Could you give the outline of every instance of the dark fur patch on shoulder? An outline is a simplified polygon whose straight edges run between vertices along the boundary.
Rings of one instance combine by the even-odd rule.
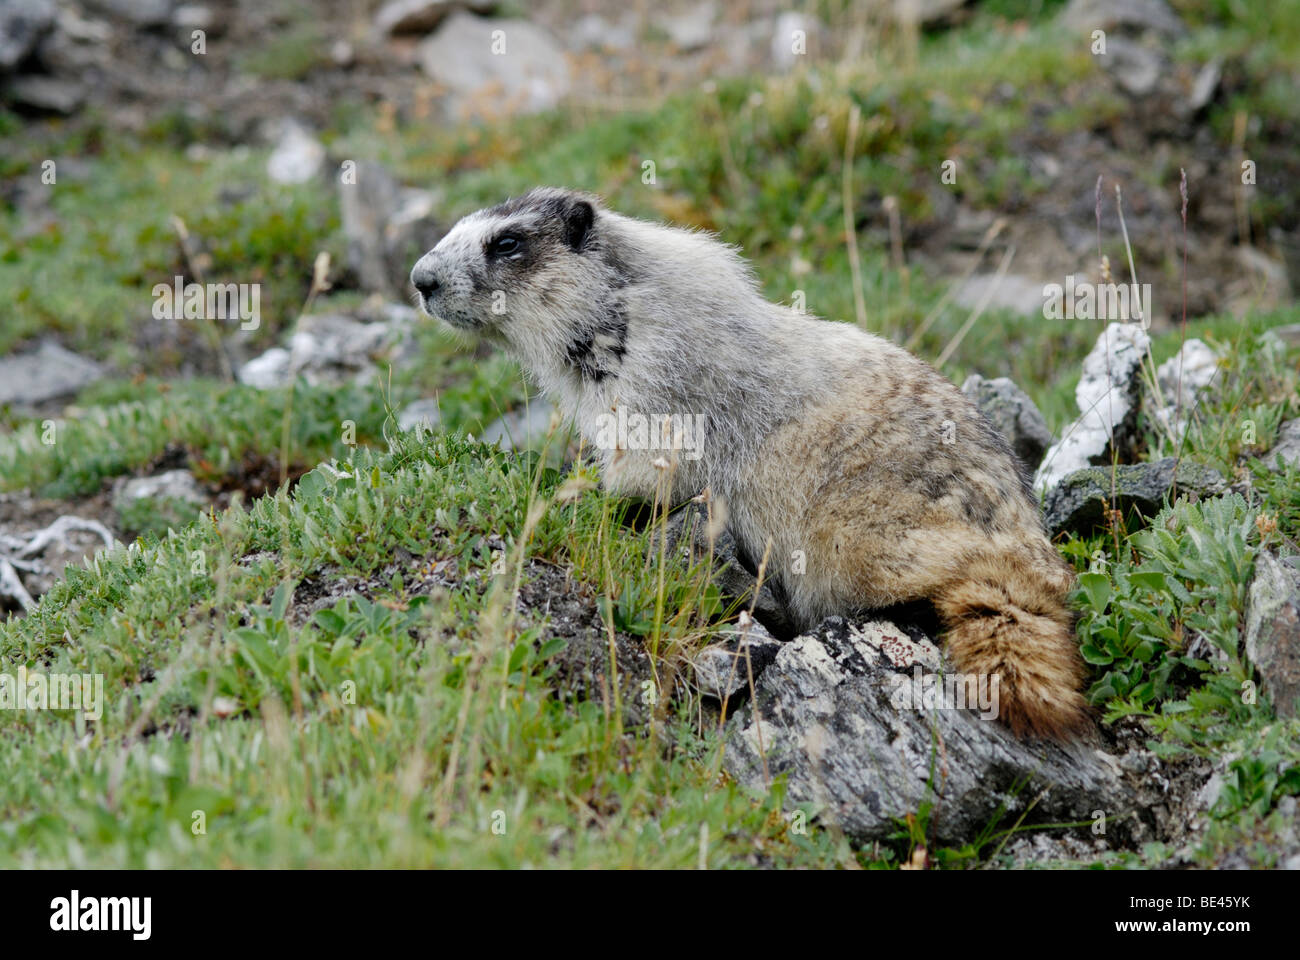
[[[621,302],[613,301],[606,305],[596,321],[579,332],[566,348],[567,359],[583,379],[598,383],[615,374],[615,368],[621,363],[626,351],[628,320],[626,309]]]

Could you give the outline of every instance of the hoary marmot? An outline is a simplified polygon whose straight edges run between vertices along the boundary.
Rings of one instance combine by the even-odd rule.
[[[595,196],[562,189],[543,188],[465,217],[415,265],[410,276],[427,314],[503,347],[601,454],[609,489],[646,498],[662,490],[664,453],[659,444],[609,443],[611,413],[704,424],[698,448],[676,457],[670,495],[679,500],[708,489],[728,507],[730,530],[748,557],[768,556],[767,573],[801,630],[825,617],[928,600],[941,620],[952,660],[960,672],[999,679],[999,715],[1018,733],[1065,736],[1085,726],[1088,714],[1080,689],[1084,674],[1067,599],[1075,576],[1046,535],[1024,472],[1004,439],[958,389],[929,365],[890,342],[851,325],[819,319],[767,301],[738,251],[707,234],[629,218],[605,209]]]

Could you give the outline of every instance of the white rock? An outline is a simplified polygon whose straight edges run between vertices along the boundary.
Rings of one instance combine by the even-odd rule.
[[[287,384],[289,377],[290,351],[281,347],[272,347],[259,356],[245,363],[238,372],[238,379],[245,384],[261,389],[269,389]]]
[[[1076,400],[1080,413],[1079,418],[1065,429],[1061,440],[1049,448],[1035,478],[1035,487],[1045,493],[1072,472],[1088,467],[1103,457],[1121,431],[1131,426],[1131,417],[1139,396],[1141,365],[1149,350],[1150,338],[1137,323],[1110,323],[1101,335],[1096,345],[1083,362],[1083,373],[1076,390]]]
[[[773,661],[782,646],[760,623],[750,620],[744,628],[736,627],[726,631],[734,635],[734,639],[710,645],[698,651],[692,660],[697,687],[705,694],[719,700],[727,699],[747,689],[751,672],[756,676]]]
[[[1060,17],[1061,24],[1071,30],[1089,35],[1095,29],[1105,30],[1109,34],[1117,28],[1125,28],[1138,31],[1150,30],[1161,34],[1176,35],[1186,31],[1181,21],[1164,0],[1072,0]]]
[[[301,375],[312,385],[367,382],[372,376],[376,363],[401,352],[409,329],[404,323],[386,322],[362,322],[347,316],[327,313],[303,316],[290,339],[288,373],[290,378]]]
[[[214,13],[211,7],[195,4],[186,4],[177,7],[172,13],[172,23],[183,30],[210,30],[216,21]]]
[[[1195,408],[1208,393],[1218,375],[1219,357],[1208,345],[1198,339],[1185,341],[1181,350],[1158,368],[1156,377],[1163,405],[1151,410],[1152,415],[1169,430],[1175,441],[1181,440]]]
[[[419,428],[429,431],[437,430],[441,424],[441,417],[439,404],[436,398],[424,398],[406,405],[398,415],[398,425],[400,430],[407,431]]]
[[[129,502],[141,499],[171,499],[194,504],[203,508],[210,500],[189,470],[175,469],[152,476],[132,478],[123,481],[114,495],[114,502],[118,509]]]
[[[288,121],[284,126],[278,142],[268,160],[266,173],[275,182],[285,184],[300,184],[310,181],[320,172],[325,160],[325,148],[309,133],[296,122]]]

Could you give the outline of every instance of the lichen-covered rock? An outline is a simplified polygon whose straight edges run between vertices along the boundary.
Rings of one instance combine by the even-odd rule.
[[[1133,810],[1133,795],[1118,769],[1086,746],[1019,740],[995,720],[995,687],[970,697],[975,709],[956,708],[957,679],[938,676],[939,653],[934,644],[881,621],[858,625],[833,616],[812,632],[785,644],[756,681],[756,700],[745,704],[728,722],[723,766],[738,782],[763,791],[773,777],[787,776],[787,805],[813,804],[818,816],[862,843],[885,839],[898,830],[900,821],[930,804],[930,835],[938,843],[964,843],[1004,817],[1026,814],[1025,823],[1094,820],[1099,812],[1116,819]]]
[[[1162,508],[1167,498],[1177,493],[1203,498],[1223,493],[1227,487],[1226,481],[1216,470],[1189,460],[1170,457],[1149,463],[1089,468],[1072,473],[1050,491],[1044,505],[1044,522],[1053,536],[1066,531],[1086,534],[1096,527],[1105,525],[1114,494],[1115,508],[1127,513],[1134,507],[1145,516],[1151,516]]]
[[[1280,717],[1297,717],[1300,698],[1300,570],[1294,557],[1283,560],[1265,551],[1258,555],[1248,598],[1246,629],[1246,655],[1259,673],[1262,690]]]
[[[1017,456],[1031,473],[1036,471],[1053,439],[1045,420],[1029,396],[1007,377],[987,380],[977,374],[971,374],[962,386],[962,392],[973,400],[985,416],[1006,439]]]

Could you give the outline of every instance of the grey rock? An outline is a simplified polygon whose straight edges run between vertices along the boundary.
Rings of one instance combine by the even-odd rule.
[[[1071,530],[1084,534],[1106,524],[1106,513],[1110,508],[1113,484],[1116,497],[1116,507],[1126,513],[1134,507],[1148,518],[1158,512],[1175,489],[1178,495],[1188,494],[1195,498],[1205,498],[1224,493],[1228,484],[1217,471],[1189,460],[1169,457],[1153,462],[1118,466],[1114,468],[1092,467],[1070,474],[1048,494],[1044,505],[1045,523],[1052,535]]]
[[[711,0],[697,4],[665,14],[657,19],[656,23],[668,36],[673,46],[680,51],[687,52],[702,49],[708,45],[714,36],[714,25],[717,15],[717,5]]]
[[[25,59],[54,24],[56,9],[52,0],[7,0],[0,8],[0,71],[10,71]]]
[[[76,81],[55,77],[35,74],[13,78],[5,88],[5,98],[18,106],[34,111],[64,115],[75,113],[84,103],[86,96],[85,88]]]
[[[55,29],[42,40],[35,55],[47,73],[57,78],[68,80],[102,75],[113,70],[116,64],[111,43],[112,29],[106,22],[81,19],[70,7],[60,11]]]
[[[722,701],[728,701],[748,689],[750,673],[757,678],[774,660],[782,645],[762,625],[749,619],[747,614],[742,614],[742,626],[736,626],[728,630],[730,639],[706,647],[698,651],[692,659],[697,687],[703,695]]]
[[[78,43],[102,45],[106,44],[112,39],[113,27],[105,21],[85,18],[73,7],[64,7],[58,11],[54,36],[61,36]],[[40,59],[49,66],[46,62],[46,52],[43,48],[40,52]]]
[[[133,501],[141,499],[170,500],[193,504],[201,509],[209,504],[209,498],[189,470],[175,469],[152,476],[125,479],[118,484],[113,496],[113,505],[119,512]]]
[[[121,20],[138,27],[155,27],[167,24],[170,19],[173,5],[172,0],[88,0],[87,6],[97,12],[112,18]]]
[[[418,258],[434,246],[445,233],[435,216],[436,197],[429,191],[402,187],[381,164],[359,160],[348,177],[340,178],[339,191],[342,223],[346,246],[348,266],[355,272],[363,289],[380,292],[391,300],[407,295],[410,268]]]
[[[407,431],[419,428],[429,431],[437,431],[441,425],[441,417],[439,404],[436,398],[424,398],[408,404],[403,408],[398,417],[398,425],[400,430]]]
[[[1045,420],[1031,399],[1010,378],[985,379],[977,374],[971,374],[962,386],[962,392],[972,399],[998,432],[1006,439],[1020,460],[1031,474],[1037,469],[1053,439]]]
[[[65,349],[53,341],[46,340],[34,351],[0,358],[0,406],[34,407],[40,404],[73,396],[80,390],[104,376],[104,371],[97,363]]]
[[[1138,32],[1149,31],[1169,37],[1178,36],[1185,32],[1185,27],[1179,18],[1163,0],[1072,0],[1061,16],[1061,23],[1066,27],[1087,33],[1099,29],[1109,31],[1121,29]]]
[[[553,108],[570,92],[572,80],[563,49],[549,33],[541,27],[521,19],[485,19],[460,11],[449,16],[439,30],[421,43],[417,51],[418,62],[430,78],[447,89],[453,100],[453,113],[459,111],[484,114],[530,113]]]
[[[1288,563],[1265,550],[1258,555],[1248,597],[1246,625],[1246,655],[1260,675],[1262,690],[1280,717],[1293,718],[1299,715],[1300,697],[1300,571],[1293,556]]]
[[[300,375],[313,385],[336,385],[349,382],[359,384],[369,382],[378,365],[409,354],[407,346],[415,311],[392,304],[388,319],[366,322],[342,314],[322,313],[301,317],[287,348],[274,347],[243,365],[237,375],[241,382],[263,389],[283,386]]]
[[[711,582],[718,589],[723,605],[738,606],[745,610],[752,608],[759,621],[785,637],[794,632],[787,612],[766,581],[761,587],[755,601],[753,592],[758,580],[741,561],[735,539],[726,529],[716,529],[711,544],[709,533],[709,514],[707,506],[701,503],[692,502],[668,517],[666,534],[668,551],[676,554],[688,567],[712,557],[713,567]]]
[[[1129,455],[1135,438],[1142,364],[1149,351],[1150,339],[1140,325],[1135,323],[1110,323],[1083,362],[1082,376],[1076,388],[1076,402],[1081,415],[1063,431],[1062,438],[1049,448],[1035,477],[1034,487],[1044,492],[1049,491],[1068,475],[1092,465],[1110,462],[1112,450],[1122,458]]]
[[[374,30],[383,35],[425,34],[434,30],[453,12],[459,9],[469,9],[476,13],[485,14],[493,12],[498,5],[494,0],[417,0],[391,0],[381,7],[374,17]]]
[[[1158,52],[1140,43],[1118,36],[1108,38],[1105,55],[1100,58],[1103,67],[1111,73],[1120,87],[1135,97],[1144,97],[1156,90],[1165,61]]]
[[[508,451],[539,450],[546,444],[555,410],[549,401],[539,397],[531,400],[528,404],[497,419],[484,430],[480,440]],[[563,448],[563,429],[561,427],[552,443]]]
[[[766,790],[771,778],[787,775],[786,806],[813,804],[818,816],[860,843],[886,839],[898,830],[899,820],[931,803],[930,837],[937,843],[962,843],[1002,819],[1026,815],[1024,823],[1092,820],[1096,810],[1131,810],[1134,796],[1120,771],[1085,746],[1018,740],[1000,724],[970,709],[938,709],[924,695],[936,685],[937,649],[927,641],[919,642],[887,622],[857,624],[835,617],[783,646],[756,682],[756,699],[743,705],[726,724],[723,766],[736,781],[756,791]],[[1112,837],[1126,828],[1122,823],[1111,827]]]
[[[1283,423],[1279,428],[1277,438],[1273,446],[1263,458],[1267,465],[1271,468],[1276,467],[1279,456],[1283,465],[1295,467],[1300,466],[1300,417]]]
[[[1041,315],[1045,301],[1044,284],[1028,277],[1017,275],[975,274],[961,284],[954,295],[954,302],[961,307],[974,310],[979,308],[1008,310],[1023,315]]]
[[[582,16],[573,23],[568,32],[578,49],[603,49],[613,51],[626,51],[632,49],[637,43],[637,33],[634,19],[626,16],[617,22],[612,22],[598,14],[593,13]]]
[[[374,17],[374,25],[377,32],[388,35],[423,34],[435,29],[459,4],[452,0],[391,0],[381,7]]]
[[[290,355],[289,372],[291,376],[303,375],[312,385],[347,382],[363,383],[371,377],[376,364],[390,358],[401,351],[409,331],[405,324],[379,321],[367,323],[339,314],[314,314],[302,318],[290,340]]]

